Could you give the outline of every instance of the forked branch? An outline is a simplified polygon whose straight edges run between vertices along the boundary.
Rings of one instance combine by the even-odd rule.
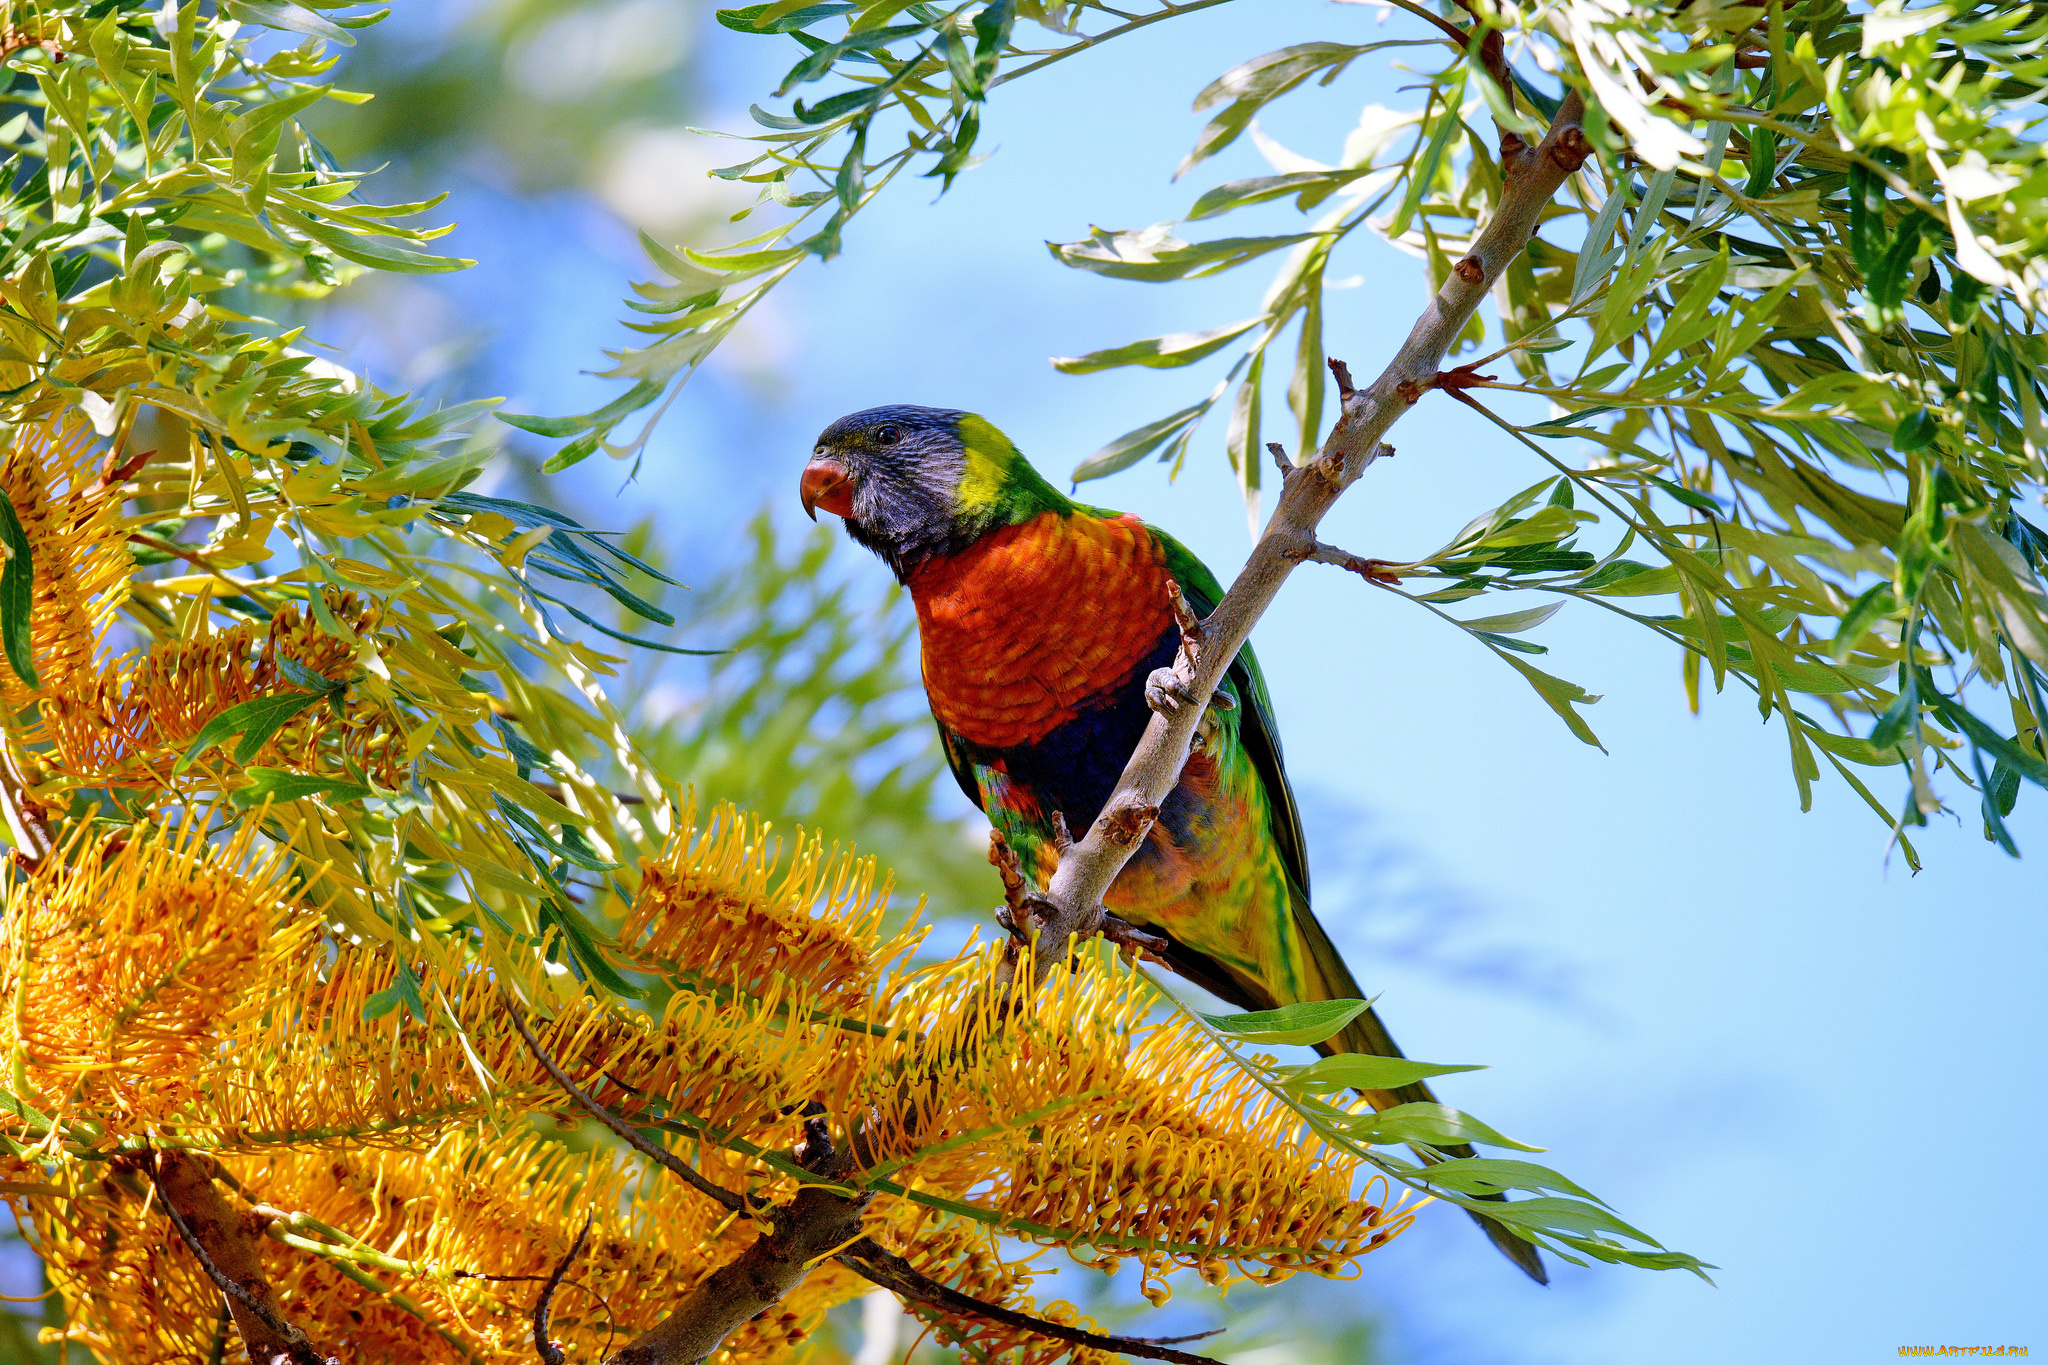
[[[1460,371],[1440,372],[1441,362],[1492,286],[1527,245],[1545,207],[1591,151],[1581,126],[1583,100],[1568,92],[1541,145],[1503,157],[1505,181],[1498,211],[1431,300],[1393,361],[1371,385],[1359,390],[1343,362],[1330,361],[1341,399],[1341,414],[1318,456],[1285,478],[1275,512],[1229,592],[1199,627],[1200,648],[1182,653],[1166,677],[1147,687],[1156,711],[1103,810],[1087,833],[1061,859],[1031,924],[1043,936],[1033,960],[1035,985],[1069,955],[1064,945],[1095,928],[1104,896],[1137,845],[1120,841],[1134,810],[1159,807],[1178,780],[1201,717],[1222,678],[1289,573],[1301,562],[1334,554],[1317,541],[1316,529],[1338,497],[1385,451],[1380,438],[1430,388],[1467,388],[1479,377]]]
[[[862,1216],[872,1195],[844,1193],[827,1185],[806,1185],[784,1206],[755,1208],[770,1229],[702,1285],[687,1294],[668,1317],[609,1358],[605,1365],[682,1365],[703,1359],[738,1326],[788,1295],[818,1262],[831,1257],[881,1287],[954,1318],[978,1318],[1078,1346],[1186,1365],[1220,1365],[1211,1358],[1174,1349],[1174,1343],[1198,1337],[1149,1339],[1106,1335],[1046,1320],[973,1297],[930,1278],[862,1232]],[[601,1122],[688,1185],[736,1213],[747,1207],[741,1197],[712,1183],[678,1157],[647,1138],[573,1082],[533,1032],[518,1005],[506,994],[503,1001],[522,1039],[556,1084]],[[832,1143],[821,1118],[808,1118],[797,1160],[815,1176],[838,1179],[856,1178],[851,1152]],[[582,1249],[589,1224],[558,1268],[535,1306],[535,1347],[545,1365],[561,1365],[560,1354],[546,1338],[547,1309],[554,1287]]]

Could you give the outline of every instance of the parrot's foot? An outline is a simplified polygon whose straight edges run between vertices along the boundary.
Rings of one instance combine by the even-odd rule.
[[[1023,903],[1026,884],[1020,859],[1000,830],[991,829],[988,860],[997,871],[1004,887],[1005,908],[998,911],[999,922],[1004,921],[1005,911],[1014,913]]]
[[[1150,832],[1159,815],[1159,806],[1140,803],[1118,802],[1112,804],[1103,825],[1104,836],[1112,843],[1125,848],[1134,847]]]
[[[995,917],[999,925],[1018,943],[1030,942],[1055,914],[1055,906],[1045,897],[1036,891],[1024,891],[1014,901],[996,909]]]
[[[1145,686],[1145,695],[1148,706],[1153,710],[1171,719],[1184,708],[1194,706],[1195,700],[1172,667],[1154,670],[1148,677]]]
[[[1114,945],[1126,960],[1135,962],[1149,959],[1164,963],[1163,955],[1169,944],[1164,937],[1139,928],[1113,915],[1103,912],[1097,930],[1105,940]]]
[[[1076,932],[1073,942],[1076,947],[1087,938],[1099,936],[1115,946],[1126,959],[1131,961],[1152,960],[1164,964],[1168,940],[1162,936],[1140,928],[1110,913],[1098,905]],[[1022,896],[1014,909],[1010,906],[999,907],[994,914],[998,922],[1019,944],[1030,941],[1053,916],[1055,907],[1042,895],[1032,892]],[[1078,959],[1070,957],[1070,965],[1078,967]]]

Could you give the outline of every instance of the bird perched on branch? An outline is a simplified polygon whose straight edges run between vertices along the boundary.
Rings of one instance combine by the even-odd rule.
[[[842,417],[822,433],[800,483],[803,506],[844,517],[849,535],[886,561],[909,592],[917,614],[928,697],[953,775],[1016,853],[1027,881],[1043,889],[1056,866],[1059,817],[1077,834],[1094,823],[1150,720],[1145,684],[1154,670],[1172,665],[1182,640],[1174,590],[1204,616],[1224,595],[1212,572],[1172,538],[1132,516],[1078,504],[1058,491],[985,418],[956,411],[898,404]],[[1241,650],[1205,714],[1177,785],[1160,806],[1156,822],[1103,899],[1109,913],[1165,941],[1155,954],[1181,975],[1243,1009],[1259,1009],[1363,994],[1310,907],[1304,839],[1266,688],[1251,649]],[[1370,1009],[1324,1046],[1324,1051],[1402,1055]],[[1535,1247],[1492,1220],[1479,1219],[1496,1245],[1539,1282],[1548,1279]],[[1420,1083],[1365,1095],[1376,1109],[1434,1098]]]

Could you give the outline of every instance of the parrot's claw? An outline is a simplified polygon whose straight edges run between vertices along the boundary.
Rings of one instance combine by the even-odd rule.
[[[1165,937],[1140,928],[1110,913],[1098,905],[1078,930],[1073,943],[1077,948],[1081,941],[1098,935],[1115,946],[1126,959],[1132,961],[1152,960],[1162,962],[1169,943]],[[1014,909],[1008,905],[996,908],[995,919],[1019,943],[1028,942],[1053,914],[1054,906],[1038,893],[1026,893]],[[1071,963],[1078,966],[1078,956]]]
[[[1014,903],[998,907],[994,912],[996,921],[1012,938],[1020,943],[1029,942],[1053,915],[1055,907],[1038,892],[1025,892]]]
[[[1004,886],[1005,906],[998,913],[998,919],[1006,928],[1010,927],[1008,912],[1014,912],[1022,903],[1026,885],[1022,870],[1021,861],[1000,830],[991,829],[988,861],[995,867]]]
[[[1114,945],[1126,960],[1136,962],[1149,958],[1162,961],[1169,942],[1164,937],[1139,928],[1113,915],[1103,912],[1098,930],[1104,939]]]
[[[1145,693],[1147,704],[1154,711],[1171,718],[1183,708],[1194,704],[1194,699],[1180,680],[1176,671],[1170,668],[1162,668],[1154,671],[1146,678]]]

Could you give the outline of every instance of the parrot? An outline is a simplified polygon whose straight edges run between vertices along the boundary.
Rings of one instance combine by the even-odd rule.
[[[848,537],[880,556],[908,592],[918,624],[923,680],[947,764],[963,790],[1016,855],[1026,880],[1044,889],[1056,865],[1059,823],[1078,834],[1096,821],[1149,722],[1146,679],[1173,663],[1182,643],[1172,587],[1199,616],[1211,612],[1224,594],[1212,571],[1173,538],[1134,516],[1081,504],[1051,485],[994,425],[975,413],[892,404],[844,416],[823,430],[800,480],[801,503],[814,521],[820,509],[842,518]],[[1310,906],[1307,849],[1265,682],[1249,644],[1240,651],[1202,718],[1184,768],[1147,835],[1103,898],[1106,911],[1151,936],[1152,950],[1173,971],[1240,1009],[1265,1010],[1303,1001],[1364,998],[1360,988]],[[1320,1047],[1323,1052],[1403,1056],[1372,1008]],[[1548,1274],[1536,1247],[1498,1222],[1474,1213],[1494,1244],[1539,1284]],[[1375,1109],[1435,1100],[1426,1084],[1363,1093]]]

